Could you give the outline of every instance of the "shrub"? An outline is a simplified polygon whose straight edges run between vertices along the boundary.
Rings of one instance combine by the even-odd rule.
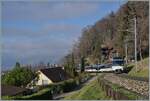
[[[47,99],[51,100],[52,99],[52,95],[51,90],[50,88],[46,88],[42,90],[41,90],[38,92],[31,95],[21,97],[21,99],[23,99],[28,100],[26,99],[35,100],[47,100]]]
[[[52,98],[51,89],[50,88],[46,88],[42,90],[41,90],[38,92],[31,95],[23,96],[3,96],[2,99],[5,100],[51,100]]]
[[[64,81],[62,85],[63,92],[68,92],[74,89],[77,85],[75,80],[73,79],[69,79],[71,80]]]
[[[132,65],[125,65],[124,71],[125,73],[129,73],[134,66]]]

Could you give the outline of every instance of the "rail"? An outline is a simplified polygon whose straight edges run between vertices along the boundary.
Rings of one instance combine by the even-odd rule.
[[[149,82],[149,78],[144,77],[140,77],[130,76],[126,74],[114,74],[120,77],[130,79],[140,81]]]

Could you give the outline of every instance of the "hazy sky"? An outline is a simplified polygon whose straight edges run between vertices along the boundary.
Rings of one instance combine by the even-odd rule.
[[[87,2],[56,2],[52,1],[46,2],[20,2],[6,2],[6,1],[2,3],[2,65],[2,69],[6,69],[11,67],[16,63],[14,62],[18,61],[22,64],[31,64],[38,63],[42,61],[46,63],[47,62],[54,63],[56,62],[70,51],[72,48],[73,43],[76,41],[81,34],[81,30],[88,25],[92,25],[93,24],[97,21],[104,17],[112,11],[116,11],[123,3],[123,2]]]

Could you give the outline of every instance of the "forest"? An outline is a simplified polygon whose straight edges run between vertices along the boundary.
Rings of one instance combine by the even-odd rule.
[[[86,61],[85,65],[92,64],[103,63],[107,61],[109,59],[109,55],[114,52],[117,52],[120,57],[125,57],[125,45],[127,45],[127,48],[128,60],[133,59],[134,59],[134,48],[135,50],[134,41],[134,29],[135,31],[134,23],[134,19],[136,19],[137,42],[137,56],[138,60],[142,60],[144,58],[149,56],[149,5],[148,1],[128,1],[128,2],[124,4],[119,8],[117,12],[112,12],[98,21],[92,25],[86,25],[88,26],[82,29],[82,34],[78,41],[75,43],[71,52],[63,58],[63,62],[65,67],[68,72],[72,72],[72,75],[74,75],[73,71],[74,71],[77,66],[81,63],[81,60],[85,59]],[[108,51],[103,52],[102,48],[104,48],[105,47]]]

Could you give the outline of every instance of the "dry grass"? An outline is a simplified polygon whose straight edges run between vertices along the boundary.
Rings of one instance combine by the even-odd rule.
[[[133,76],[142,77],[149,77],[149,58],[146,58],[142,60],[137,63],[137,72],[135,66],[133,68],[129,73],[129,75]]]

